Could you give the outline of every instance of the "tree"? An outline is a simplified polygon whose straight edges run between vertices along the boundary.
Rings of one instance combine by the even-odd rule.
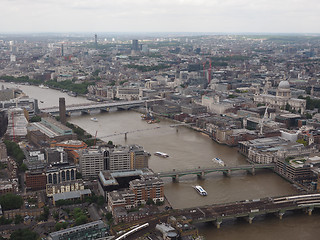
[[[8,155],[14,158],[18,165],[19,165],[19,170],[23,163],[23,159],[25,158],[23,151],[22,151],[17,143],[8,140],[4,140],[4,142],[6,146]]]
[[[0,225],[5,225],[13,223],[12,222],[12,220],[11,219],[7,219],[3,216],[1,217],[0,218]]]
[[[23,222],[23,217],[20,215],[16,215],[14,221],[15,224],[18,224]]]
[[[30,120],[30,122],[40,122],[41,121],[41,117],[37,115],[35,116],[33,116]]]
[[[310,113],[306,113],[305,115],[306,119],[312,119],[312,115]]]
[[[108,222],[111,222],[113,217],[111,212],[108,212],[106,215],[106,220],[107,218]]]
[[[53,216],[56,221],[59,220],[59,213],[58,212],[54,212]]]
[[[10,239],[11,240],[37,240],[38,236],[38,234],[34,232],[29,229],[19,229],[15,231],[11,234]]]
[[[99,207],[100,205],[100,207],[103,206],[104,202],[105,204],[105,200],[103,196],[99,196],[97,199],[97,203]]]
[[[79,216],[79,217],[75,219],[75,224],[76,226],[81,225],[87,223],[87,216],[86,215],[83,215]]]
[[[305,146],[309,145],[308,144],[306,140],[302,139],[298,139],[296,142],[303,144]]]
[[[24,163],[23,162],[19,168],[20,171],[23,172],[27,171],[28,169],[27,165]]]
[[[50,213],[49,208],[46,206],[44,206],[44,211],[40,216],[40,221],[47,221]]]
[[[152,199],[148,198],[148,200],[146,202],[147,205],[153,205],[154,203]]]
[[[62,223],[59,222],[55,224],[55,230],[57,231],[61,230],[62,226]]]
[[[1,196],[0,197],[0,203],[2,207],[3,210],[6,210],[17,209],[21,207],[23,203],[23,200],[21,196],[16,195],[12,193],[8,193]]]

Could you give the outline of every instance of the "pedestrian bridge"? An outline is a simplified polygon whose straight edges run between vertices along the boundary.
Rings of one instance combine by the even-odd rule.
[[[238,171],[243,171],[243,170],[247,171],[252,174],[255,175],[255,171],[259,169],[267,169],[274,170],[275,166],[274,164],[250,164],[252,165],[231,166],[224,166],[212,168],[201,168],[186,170],[177,170],[173,169],[172,171],[164,172],[160,172],[159,171],[158,176],[162,178],[167,177],[171,177],[173,180],[178,181],[180,177],[187,175],[196,175],[199,177],[203,177],[207,174],[214,172],[222,172],[225,176],[230,176],[231,172]]]

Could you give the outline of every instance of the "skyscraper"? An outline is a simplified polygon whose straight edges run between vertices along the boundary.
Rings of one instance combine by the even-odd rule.
[[[95,37],[95,48],[97,49],[98,48],[97,35],[96,33],[94,37]]]
[[[65,45],[61,44],[61,55],[63,58],[64,54],[64,46]]]

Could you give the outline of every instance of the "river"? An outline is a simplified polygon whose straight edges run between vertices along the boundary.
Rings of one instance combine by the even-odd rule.
[[[245,158],[238,153],[236,148],[232,148],[215,143],[207,136],[182,126],[176,128],[169,126],[175,123],[164,120],[155,124],[148,124],[140,118],[140,114],[133,111],[118,111],[120,112],[98,113],[94,115],[99,122],[90,121],[91,115],[72,116],[69,121],[80,126],[93,135],[97,132],[97,137],[107,141],[111,140],[116,144],[137,144],[143,146],[145,150],[151,153],[149,167],[156,172],[167,171],[174,169],[179,170],[218,166],[211,158],[217,157],[222,158],[226,165],[232,166],[246,164]],[[274,173],[267,170],[258,171],[255,176],[242,172],[231,173],[231,177],[226,177],[219,173],[208,174],[202,181],[193,176],[187,176],[181,177],[179,183],[174,183],[169,179],[165,179],[165,194],[168,200],[174,208],[184,208],[249,199],[254,199],[263,197],[284,195],[297,193],[296,189],[290,184]],[[220,229],[216,229],[213,224],[198,224],[200,234],[204,235],[207,239],[236,239],[240,240],[267,239],[314,239],[320,232],[320,213],[309,216],[302,214],[293,214],[287,213],[281,221],[274,216],[261,217],[254,219],[253,224],[237,220],[224,222]],[[33,86],[18,86],[30,97],[38,98],[40,108],[58,106],[59,97],[65,97],[67,105],[90,102],[86,99],[79,97],[71,97],[64,93],[49,89],[43,89]],[[208,193],[207,197],[200,196],[191,186],[200,184]],[[163,159],[152,154],[157,151],[166,152],[170,157]],[[124,132],[128,132],[128,138],[124,138]],[[5,82],[4,86],[13,86]]]

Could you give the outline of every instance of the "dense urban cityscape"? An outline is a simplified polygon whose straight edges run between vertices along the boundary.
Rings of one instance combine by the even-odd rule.
[[[249,227],[256,222],[270,222],[269,216],[282,221],[299,216],[319,214],[320,192],[320,35],[290,35],[178,34],[75,34],[0,34],[0,239],[186,239],[215,239],[226,224],[231,229],[242,218]],[[222,183],[222,191],[236,192],[235,188],[253,188],[219,199],[213,198],[218,181],[234,181],[229,191],[227,183]],[[317,236],[317,228],[307,236]],[[320,220],[318,215],[313,222]]]

